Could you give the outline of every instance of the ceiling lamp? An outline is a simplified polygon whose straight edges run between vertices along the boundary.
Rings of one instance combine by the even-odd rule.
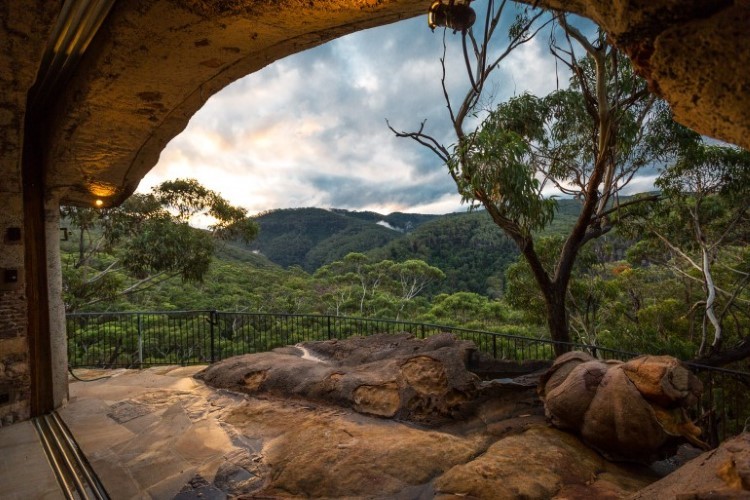
[[[437,27],[444,27],[455,30],[454,32],[468,30],[474,23],[476,19],[476,15],[473,9],[469,5],[472,0],[435,0],[431,5],[428,12],[428,26],[433,30]]]

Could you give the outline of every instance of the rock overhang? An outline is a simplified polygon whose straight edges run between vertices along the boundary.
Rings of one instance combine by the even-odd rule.
[[[116,205],[132,193],[143,176],[155,165],[162,150],[170,140],[183,130],[194,113],[214,94],[230,83],[288,55],[310,48],[355,31],[396,21],[423,13],[429,2],[396,0],[329,0],[312,2],[292,0],[276,1],[238,0],[229,2],[142,0],[138,2],[116,2],[72,76],[46,114],[47,130],[47,187],[59,191],[65,203],[87,205],[100,198],[107,205]],[[252,120],[252,110],[248,110],[248,118]]]
[[[46,186],[68,204],[88,205],[101,198],[111,206],[121,202],[135,190],[140,180],[155,165],[164,146],[179,133],[208,98],[233,81],[254,72],[279,59],[352,32],[424,14],[430,2],[423,0],[363,0],[273,1],[251,0],[216,1],[140,0],[136,2],[116,2],[71,77],[42,114],[43,123],[31,123],[30,133],[45,130],[40,145],[45,150]],[[750,33],[746,28],[750,19],[750,6],[745,3],[662,0],[658,1],[544,0],[537,3],[548,8],[564,8],[595,20],[633,60],[639,72],[648,79],[653,90],[669,100],[678,120],[704,134],[746,147],[750,147],[750,72]],[[14,7],[0,12],[5,32],[25,32],[28,39],[47,36],[50,30],[11,23]],[[11,60],[8,67],[38,68],[41,54],[39,59]],[[21,95],[29,90],[24,85],[11,89]],[[54,10],[47,2],[45,12]]]

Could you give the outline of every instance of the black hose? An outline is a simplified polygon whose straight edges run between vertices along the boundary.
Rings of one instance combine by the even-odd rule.
[[[84,382],[91,382],[105,379],[110,378],[113,376],[111,375],[107,375],[90,379],[83,379],[77,376],[73,371],[71,366],[68,366],[68,370],[71,375],[74,378],[79,381]]]

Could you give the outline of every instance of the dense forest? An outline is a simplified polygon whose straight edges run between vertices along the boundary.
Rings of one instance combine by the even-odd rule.
[[[91,220],[80,216],[86,209],[68,209],[64,220],[70,238],[62,243],[66,306],[69,311],[122,311],[211,309],[236,312],[309,313],[401,319],[466,327],[539,338],[547,337],[541,297],[533,282],[527,265],[510,240],[495,227],[485,211],[442,215],[397,214],[399,218],[341,210],[289,209],[266,213],[254,218],[260,236],[266,229],[265,221],[271,218],[274,238],[294,242],[294,234],[309,232],[326,248],[342,247],[348,237],[359,241],[356,252],[328,254],[319,267],[308,272],[302,265],[307,261],[289,261],[283,251],[263,253],[255,242],[247,243],[236,238],[212,239],[213,248],[205,273],[197,278],[174,268],[159,271],[128,267],[134,240],[120,235],[122,222],[114,225],[112,214],[90,210]],[[634,222],[626,230],[588,244],[577,263],[568,299],[571,322],[576,341],[632,351],[673,353],[685,359],[697,356],[702,339],[703,320],[699,308],[704,296],[699,277],[672,247],[660,245],[658,237],[646,237],[643,224]],[[747,233],[741,232],[717,254],[722,271],[715,273],[726,320],[725,336],[728,346],[742,340],[750,323],[743,313],[728,306],[730,298],[746,303],[747,291],[731,272],[747,267],[747,251],[742,239]],[[539,236],[541,254],[555,248],[576,214],[574,200],[558,201],[560,217]],[[650,225],[660,217],[674,217],[667,204],[659,210],[640,215]],[[302,256],[301,245],[291,248],[289,253]],[[118,239],[108,235],[112,227],[119,228]],[[210,235],[208,230],[190,229],[197,234]],[[380,230],[388,231],[388,238],[379,238]],[[306,244],[308,254],[318,247]],[[290,262],[286,267],[273,261]]]
[[[497,296],[500,290],[492,291],[501,283],[505,267],[517,257],[517,250],[511,241],[495,230],[490,220],[482,212],[448,214],[443,216],[399,213],[383,215],[373,213],[305,208],[271,211],[254,218],[261,229],[258,238],[249,244],[248,248],[259,252],[273,262],[283,267],[298,265],[308,272],[313,273],[322,266],[341,259],[351,252],[363,253],[376,260],[404,261],[411,259],[419,259],[439,268],[446,274],[446,278],[430,286],[431,293],[465,291]]]

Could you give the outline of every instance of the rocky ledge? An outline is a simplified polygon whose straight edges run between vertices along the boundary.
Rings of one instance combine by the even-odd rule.
[[[501,382],[482,382],[478,376],[467,368],[473,364],[481,364],[473,342],[459,341],[448,334],[436,335],[421,341],[408,334],[397,334],[305,343],[268,352],[234,357],[214,364],[195,376],[211,386],[251,394],[264,394],[323,402],[350,409],[366,415],[391,418],[431,425],[462,419],[472,412],[478,403],[486,398]],[[524,384],[514,383],[517,388],[535,387],[539,377],[532,377]],[[538,363],[526,365],[522,373],[546,366]]]
[[[549,426],[536,387],[545,366],[495,362],[477,356],[473,345],[443,335],[423,341],[401,335],[304,344],[271,352],[229,359],[204,369],[193,378],[194,368],[165,368],[118,372],[111,379],[71,384],[71,403],[61,412],[108,489],[124,498],[149,496],[156,498],[393,498],[397,499],[458,498],[711,498],[711,492],[721,492],[723,498],[745,498],[748,489],[750,441],[745,434],[716,450],[701,454],[693,448],[684,448],[659,470],[641,464],[609,461],[574,434]],[[659,478],[694,455],[699,456],[665,477]],[[497,376],[489,381],[476,375],[476,371]]]
[[[269,352],[235,357],[210,366],[195,376],[210,386],[252,396],[248,404],[227,414],[223,420],[242,434],[277,436],[264,447],[265,481],[229,493],[288,496],[394,498],[470,497],[481,498],[548,498],[556,495],[619,498],[632,494],[659,478],[645,466],[616,464],[608,461],[570,434],[550,428],[545,422],[542,405],[535,392],[539,379],[550,363],[515,363],[489,360],[477,353],[475,345],[444,333],[422,340],[403,334],[306,343]]]

